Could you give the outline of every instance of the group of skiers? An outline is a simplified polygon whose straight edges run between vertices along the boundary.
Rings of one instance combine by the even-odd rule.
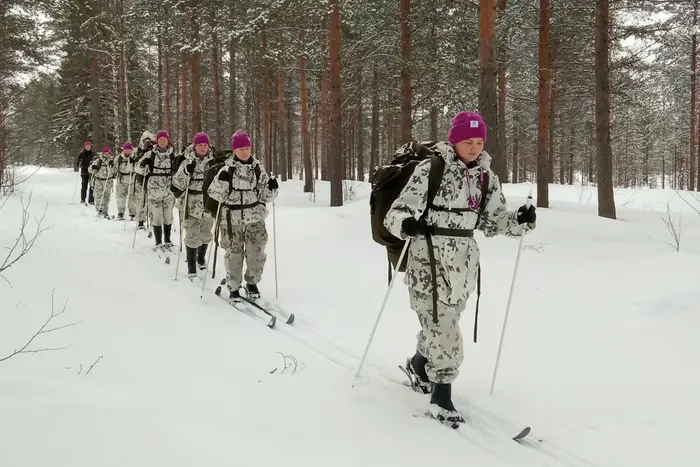
[[[80,170],[82,180],[81,203],[94,205],[98,216],[107,218],[112,191],[116,184],[117,219],[123,220],[128,208],[129,219],[138,221],[137,229],[146,230],[145,221],[150,220],[157,250],[170,250],[174,247],[171,238],[173,219],[173,210],[177,204],[184,236],[188,271],[187,276],[191,279],[197,276],[197,269],[206,269],[206,252],[215,232],[219,232],[222,246],[225,250],[226,285],[229,289],[229,300],[239,301],[243,278],[244,259],[246,264],[245,285],[248,298],[255,300],[261,296],[258,287],[266,261],[265,250],[268,238],[265,222],[268,212],[266,204],[274,200],[278,192],[278,181],[262,170],[260,161],[251,155],[251,139],[245,131],[237,130],[231,138],[232,150],[219,153],[210,145],[209,135],[202,132],[196,134],[191,142],[180,154],[176,154],[166,131],[162,130],[155,133],[144,131],[135,152],[131,142],[124,143],[120,154],[113,158],[110,147],[104,147],[101,153],[95,154],[89,141],[84,143],[84,149],[75,160],[75,171]],[[212,172],[212,178],[205,187],[205,174]]]
[[[458,321],[469,297],[479,283],[480,252],[472,232],[479,229],[488,237],[500,234],[517,238],[536,226],[535,206],[524,205],[514,212],[506,210],[506,201],[498,178],[490,167],[491,157],[483,149],[486,138],[486,126],[481,116],[473,112],[459,112],[452,120],[447,140],[428,144],[412,142],[398,150],[394,167],[408,168],[398,153],[420,147],[432,154],[418,163],[409,177],[398,177],[389,169],[391,183],[404,183],[385,199],[387,208],[377,224],[402,243],[408,240],[405,282],[409,289],[409,302],[420,323],[415,354],[406,361],[406,370],[414,390],[430,395],[430,415],[454,428],[465,421],[452,402],[451,388],[463,359],[463,343]],[[88,177],[93,177],[89,200],[101,215],[107,216],[112,180],[116,176],[118,218],[123,219],[128,197],[130,219],[138,218],[138,228],[142,228],[148,212],[151,217],[157,248],[171,248],[172,210],[178,198],[187,252],[188,276],[196,276],[196,267],[205,268],[205,253],[216,232],[225,251],[229,300],[239,299],[243,278],[248,296],[253,299],[259,298],[258,284],[261,279],[266,259],[265,249],[268,237],[266,226],[267,206],[278,195],[278,182],[263,171],[258,159],[251,155],[251,141],[246,133],[239,129],[231,138],[232,152],[210,180],[208,176],[217,165],[217,158],[205,133],[199,133],[181,155],[175,155],[167,132],[144,132],[134,154],[130,142],[123,145],[123,153],[113,159],[109,147],[92,159],[90,143],[85,143],[85,151],[79,155],[76,164],[81,163],[83,182],[80,199],[85,202]],[[376,174],[372,194],[379,191]],[[244,259],[247,266],[244,278],[242,273]]]

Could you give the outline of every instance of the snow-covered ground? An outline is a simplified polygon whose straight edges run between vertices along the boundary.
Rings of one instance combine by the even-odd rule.
[[[462,371],[454,389],[456,404],[471,420],[459,433],[418,416],[429,400],[402,387],[403,376],[396,366],[413,353],[418,324],[401,282],[392,292],[360,380],[353,378],[386,289],[386,261],[383,249],[371,241],[368,203],[369,185],[355,183],[356,197],[342,208],[328,208],[328,185],[319,181],[316,202],[303,194],[301,181],[284,182],[275,208],[279,303],[298,317],[291,327],[280,321],[272,331],[220,301],[211,293],[223,272],[223,253],[220,249],[216,280],[208,282],[203,300],[198,287],[183,278],[184,258],[175,282],[175,263],[166,266],[150,249],[152,242],[141,231],[132,250],[133,224],[95,219],[94,209],[72,204],[75,176],[73,170],[39,170],[0,211],[0,247],[13,245],[21,220],[20,196],[32,194],[31,213],[39,217],[46,207],[45,230],[27,255],[5,272],[0,284],[0,359],[23,346],[50,316],[53,289],[55,313],[65,310],[48,328],[80,323],[38,336],[27,350],[68,347],[57,351],[21,354],[0,362],[0,463],[3,467],[272,466],[382,466],[467,465],[483,467],[542,466],[679,467],[700,465],[696,442],[700,432],[695,422],[700,414],[700,338],[700,218],[671,190],[616,190],[619,220],[597,218],[595,189],[551,185],[551,208],[538,210],[538,228],[526,238],[494,396],[488,395],[518,244],[517,240],[478,236],[483,260],[478,344],[471,343],[475,297],[468,305],[461,323],[467,346]],[[662,221],[668,200],[675,215],[684,212],[680,253],[666,243],[672,239]],[[268,261],[260,291],[269,298],[275,294],[271,215]],[[510,208],[521,205],[531,185],[504,185]],[[522,446],[508,439],[528,424],[538,450]]]

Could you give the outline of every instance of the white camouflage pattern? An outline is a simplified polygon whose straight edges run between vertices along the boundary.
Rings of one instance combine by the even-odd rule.
[[[486,204],[479,225],[475,226],[478,212],[453,212],[430,210],[426,219],[429,225],[447,228],[481,230],[488,238],[500,234],[512,237],[519,237],[527,227],[517,223],[517,213],[506,211],[506,201],[498,178],[490,168],[490,156],[483,151],[474,167],[467,169],[466,165],[456,157],[453,146],[446,142],[439,142],[437,148],[446,163],[443,178],[434,200],[434,205],[452,208],[468,208],[470,203],[478,209],[481,197],[480,181],[482,172],[489,171],[489,185]],[[450,306],[457,306],[466,300],[475,287],[480,254],[475,238],[460,237],[432,236],[437,270],[438,300]],[[392,234],[403,239],[407,238],[401,228],[403,220],[411,216],[417,219],[422,215],[426,205],[430,162],[429,158],[416,166],[415,171],[385,217],[384,225]],[[413,239],[409,247],[406,273],[404,281],[411,289],[424,294],[433,294],[427,241],[423,235]]]
[[[184,159],[180,164],[176,173],[173,177],[172,186],[183,192],[178,199],[178,210],[182,216],[185,235],[185,246],[195,248],[201,245],[210,243],[212,239],[212,231],[214,219],[204,208],[204,202],[202,192],[204,177],[210,163],[215,160],[211,148],[206,156],[200,159],[195,155],[191,145],[185,149]],[[189,186],[188,183],[188,175],[185,171],[186,166],[194,161],[195,168],[193,173],[189,175]],[[187,198],[187,206],[182,206]]]
[[[120,154],[115,158],[116,174],[116,188],[115,192],[117,201],[118,213],[126,213],[126,208],[128,198],[128,209],[130,215],[136,215],[138,201],[134,195],[134,161],[133,156],[127,156],[124,154]]]
[[[112,192],[116,175],[116,169],[114,165],[114,161],[112,157],[103,153],[98,153],[88,168],[88,172],[92,175],[92,184],[94,191],[95,209],[101,213],[107,215]]]

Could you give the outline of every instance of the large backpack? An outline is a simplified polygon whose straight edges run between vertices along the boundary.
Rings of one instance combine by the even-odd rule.
[[[391,280],[392,268],[396,267],[405,242],[388,231],[384,225],[384,220],[393,203],[397,199],[419,163],[429,158],[431,159],[427,205],[431,205],[439,187],[444,171],[444,159],[436,153],[435,142],[430,141],[420,142],[414,140],[398,148],[390,164],[377,166],[373,173],[372,189],[370,197],[370,210],[372,237],[375,242],[386,247],[389,264],[389,280]],[[407,254],[402,261],[397,270],[404,273],[407,263]],[[423,218],[427,217],[428,209],[423,212]]]

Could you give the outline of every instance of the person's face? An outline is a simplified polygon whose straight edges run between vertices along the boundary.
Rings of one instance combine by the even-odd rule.
[[[84,148],[86,151],[90,151],[92,146],[91,145],[90,143],[86,143],[84,146]]]
[[[484,144],[484,140],[481,138],[472,138],[465,140],[461,141],[456,144],[455,147],[458,157],[467,163],[472,162],[477,159],[479,155],[483,150]]]
[[[166,148],[168,143],[168,139],[166,137],[162,136],[163,137],[158,138],[157,143],[160,148]]]
[[[195,147],[195,152],[197,156],[202,157],[206,156],[209,150],[209,145],[205,143],[200,143],[202,144],[197,144]]]
[[[251,147],[244,147],[242,148],[238,148],[234,150],[234,152],[237,158],[242,161],[247,161],[251,156]]]
[[[132,154],[133,150],[132,148],[126,148],[128,149],[123,149],[123,151],[124,155],[128,157]]]

